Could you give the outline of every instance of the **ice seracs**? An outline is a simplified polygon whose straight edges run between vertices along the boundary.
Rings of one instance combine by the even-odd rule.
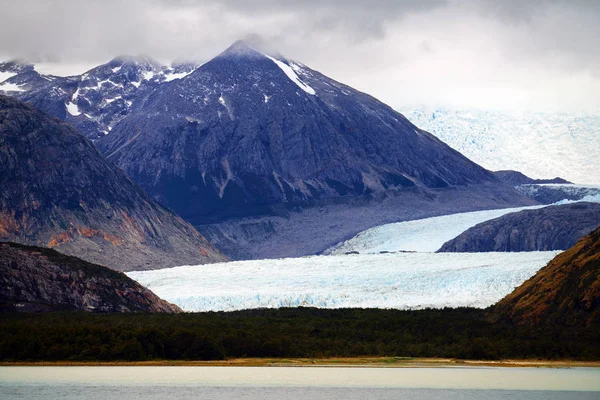
[[[242,261],[202,266],[186,266],[153,271],[129,272],[128,276],[138,281],[162,298],[179,306],[186,311],[228,311],[257,308],[297,307],[301,306],[325,308],[364,307],[414,309],[470,306],[484,308],[496,302],[533,275],[559,252],[532,252],[528,253],[456,253],[434,254],[425,253],[336,256],[320,256],[286,259]]]

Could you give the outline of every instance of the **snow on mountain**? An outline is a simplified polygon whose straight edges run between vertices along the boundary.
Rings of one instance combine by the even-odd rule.
[[[163,82],[168,82],[185,77],[198,66],[190,62],[164,66],[148,57],[119,56],[80,75],[64,77],[50,76],[41,74],[35,70],[34,65],[13,61],[0,64],[0,92],[5,92],[29,103],[50,114],[73,124],[89,138],[96,140],[108,134],[117,123],[125,117],[144,100],[147,94]],[[7,77],[5,82],[1,82],[3,77]]]
[[[415,108],[402,108],[398,110],[420,128],[430,132],[472,160],[491,170],[517,170],[533,178],[552,178],[558,176],[577,183],[600,184],[600,115],[559,113],[538,113],[532,112],[510,113],[470,109],[433,108],[424,106]]]
[[[403,222],[382,225],[363,231],[351,239],[330,248],[323,254],[342,255],[348,252],[354,252],[374,254],[384,251],[402,251],[435,252],[446,242],[454,238],[466,230],[482,222],[499,217],[506,214],[528,209],[536,209],[544,206],[530,206],[526,207],[511,208],[461,213]]]
[[[333,80],[303,65],[274,54],[267,54],[242,41],[237,41],[227,49],[182,79],[167,83],[151,93],[143,103],[113,128],[110,134],[98,142],[100,150],[153,196],[186,218],[203,223],[235,216],[251,216],[269,213],[272,205],[306,203],[336,198],[364,197],[415,186],[431,188],[497,182],[492,174],[451,149],[432,135],[420,131],[401,115],[374,98]]]
[[[526,253],[455,253],[433,254],[429,253],[334,256],[318,256],[287,259],[241,261],[201,266],[186,266],[153,271],[129,272],[128,276],[141,283],[162,298],[179,306],[186,311],[229,311],[256,308],[271,308],[303,306],[324,308],[365,307],[412,309],[471,306],[483,308],[495,303],[534,274],[559,252],[530,252]]]

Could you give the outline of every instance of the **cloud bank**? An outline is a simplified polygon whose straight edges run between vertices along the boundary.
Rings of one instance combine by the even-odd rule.
[[[0,59],[23,58],[51,63],[55,71],[82,72],[86,67],[104,62],[120,54],[145,54],[165,63],[175,59],[208,60],[239,38],[251,38],[334,78],[373,95],[394,107],[416,104],[462,106],[485,108],[600,112],[600,23],[600,2],[592,0],[469,1],[465,0],[373,0],[369,1],[307,0],[303,1],[243,0],[202,1],[198,0],[101,0],[1,0],[0,5]]]

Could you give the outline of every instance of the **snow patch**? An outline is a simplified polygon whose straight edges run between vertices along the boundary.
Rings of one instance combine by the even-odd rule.
[[[232,121],[234,119],[233,112],[233,111],[230,106],[221,95],[218,100],[220,104],[224,106],[227,111],[229,117]],[[219,118],[221,116],[220,112],[219,114]]]
[[[109,104],[117,100],[119,100],[123,98],[121,97],[123,96],[119,95],[115,97],[114,98],[106,99],[105,100],[107,104]]]
[[[81,115],[81,113],[77,105],[77,104],[70,102],[65,104],[66,108],[68,113],[73,116],[77,116]]]
[[[164,76],[165,78],[165,82],[169,82],[174,80],[183,78],[188,75],[194,71],[189,71],[191,72],[170,73],[165,74]]]
[[[532,276],[559,252],[523,252],[519,253],[414,253],[338,256],[317,256],[297,258],[241,261],[206,265],[188,266],[149,271],[130,272],[126,274],[147,287],[160,297],[179,306],[186,311],[228,311],[257,308],[271,308],[303,306],[325,308],[362,307],[413,309],[469,306],[483,308],[495,303]]]
[[[152,71],[144,71],[142,72],[143,78],[143,80],[151,80],[154,76],[154,72]]]
[[[271,96],[266,96],[268,95],[264,94],[264,103],[268,103],[269,100]]]
[[[119,66],[115,67],[111,69],[112,73],[116,73],[120,71],[122,67],[123,66]]]
[[[80,92],[80,88],[78,87],[76,91],[74,92],[72,96],[71,101],[72,102],[76,101],[78,97]]]
[[[139,88],[141,84],[141,81],[137,82],[130,82],[130,84],[131,84],[137,88]]]
[[[16,84],[10,83],[3,83],[5,84],[0,84],[0,91],[9,92],[19,92],[26,91],[20,87],[22,86]]]
[[[16,75],[18,74],[14,72],[1,72],[0,70],[0,82],[2,82]]]
[[[265,56],[274,62],[286,75],[293,82],[305,92],[311,95],[317,95],[314,89],[308,85],[301,81],[297,74],[295,73],[293,68],[286,64],[276,59],[265,54]]]

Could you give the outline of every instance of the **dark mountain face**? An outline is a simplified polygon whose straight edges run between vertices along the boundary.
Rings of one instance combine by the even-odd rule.
[[[570,248],[580,239],[600,225],[600,204],[581,202],[581,203],[557,205],[535,210],[525,210],[505,215],[479,224],[467,230],[455,238],[445,243],[438,252],[510,252],[564,250]]]
[[[125,312],[155,312],[174,313],[183,312],[180,308],[159,298],[153,293],[128,277],[124,274],[99,265],[89,263],[75,257],[66,256],[51,249],[21,245],[14,243],[0,243],[0,310],[34,312],[47,311]]]
[[[141,59],[119,58],[77,77],[61,78],[41,76],[48,83],[38,86],[20,86],[24,91],[11,93],[76,126],[97,145],[99,149],[155,198],[191,222],[214,243],[239,258],[281,257],[314,254],[377,224],[480,209],[508,207],[535,203],[500,181],[490,172],[473,163],[374,98],[333,80],[301,64],[257,51],[242,42],[237,42],[222,54],[198,68],[192,63],[181,63],[158,71],[155,63]]]
[[[132,112],[98,143],[102,151],[154,197],[194,223],[205,223],[230,217],[260,215],[278,205],[301,205],[352,197],[373,197],[390,191],[416,187],[437,188],[497,181],[493,174],[473,163],[428,133],[418,129],[401,115],[372,97],[332,80],[305,66],[280,58],[276,59],[251,48],[241,41],[183,79],[163,85],[148,96],[142,107]]]
[[[583,328],[588,328],[596,326],[600,323],[600,227],[580,240],[571,248],[555,257],[552,261],[535,275],[494,306],[492,311],[496,319],[507,320],[519,324],[552,326],[556,327],[573,326]]]
[[[0,63],[0,74],[5,70],[9,79],[4,82],[12,85],[3,86],[0,82],[0,90],[30,104],[51,115],[71,123],[90,139],[97,140],[107,135],[116,124],[138,106],[149,92],[162,82],[166,82],[183,77],[195,69],[197,65],[190,63],[180,63],[168,68],[147,57],[120,56],[81,75],[66,77],[60,77],[41,75],[33,69],[33,65],[15,62]]]
[[[120,270],[151,269],[185,264],[223,261],[224,257],[210,246],[194,228],[156,203],[118,169],[103,158],[89,141],[69,125],[40,112],[32,107],[9,97],[0,95],[0,240],[55,247],[67,253]]]
[[[493,172],[495,176],[503,182],[513,185],[534,184],[569,184],[573,183],[561,178],[557,177],[550,179],[534,179],[527,176],[520,172],[512,170],[501,170]]]

